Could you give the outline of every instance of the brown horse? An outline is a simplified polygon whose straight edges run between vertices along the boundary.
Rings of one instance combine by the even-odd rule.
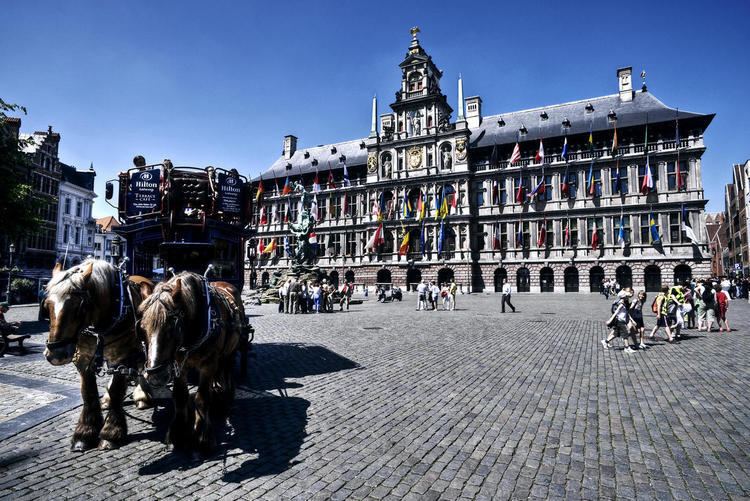
[[[156,387],[166,385],[172,378],[175,416],[169,430],[168,442],[178,449],[187,449],[195,444],[203,454],[211,452],[216,444],[213,419],[226,417],[234,397],[233,365],[235,352],[243,347],[242,339],[245,327],[244,313],[237,289],[230,284],[218,282],[210,284],[201,275],[183,271],[166,282],[159,283],[140,307],[140,329],[147,342],[146,378],[149,384]],[[189,394],[186,375],[188,369],[195,369],[199,375],[199,384],[195,399],[195,413],[189,412]]]
[[[61,365],[73,362],[80,375],[83,406],[72,440],[72,451],[82,451],[97,445],[102,449],[112,449],[122,443],[127,435],[127,425],[123,405],[129,377],[136,376],[144,361],[143,346],[136,333],[136,312],[144,297],[153,290],[153,283],[142,277],[125,278],[116,267],[102,260],[87,259],[81,264],[64,271],[59,263],[54,267],[52,279],[47,286],[47,296],[41,307],[50,320],[50,329],[44,357],[53,365]],[[103,419],[96,381],[96,363],[97,351],[101,352],[113,375],[108,390],[109,399],[107,416]],[[134,394],[139,407],[147,406],[147,395],[142,391],[135,390]]]

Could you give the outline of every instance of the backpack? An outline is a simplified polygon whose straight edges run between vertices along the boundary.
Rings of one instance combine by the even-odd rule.
[[[654,298],[654,299],[651,306],[651,309],[653,313],[658,314],[659,312],[657,302],[658,296]]]
[[[701,297],[704,303],[708,305],[713,303],[714,301],[714,297],[711,289],[707,287],[705,287]]]

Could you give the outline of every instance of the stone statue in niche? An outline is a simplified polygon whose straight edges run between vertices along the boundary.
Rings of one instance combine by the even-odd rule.
[[[451,151],[446,149],[447,150],[443,150],[442,155],[442,167],[444,170],[448,170],[452,168],[452,158]]]
[[[392,163],[390,155],[387,155],[383,157],[383,165],[382,174],[383,178],[390,179],[392,174]]]
[[[422,116],[420,112],[418,111],[417,111],[413,119],[413,127],[414,135],[418,136],[421,135],[421,120]]]

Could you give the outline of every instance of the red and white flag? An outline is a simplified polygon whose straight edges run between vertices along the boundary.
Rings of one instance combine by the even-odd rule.
[[[647,156],[644,176],[643,181],[641,188],[641,192],[644,194],[647,194],[654,189],[654,182],[653,177],[648,158]]]
[[[373,250],[378,246],[384,244],[383,231],[383,227],[381,222],[377,228],[372,237],[368,241],[365,247],[366,250],[373,249]]]
[[[517,141],[514,148],[510,159],[509,164],[512,165],[521,159],[520,145]]]
[[[594,224],[592,234],[591,244],[592,250],[596,251],[598,249],[599,243],[599,237],[596,222],[594,222]]]
[[[545,153],[544,152],[543,142],[540,138],[539,148],[536,154],[535,159],[536,163],[540,164],[544,162]]]

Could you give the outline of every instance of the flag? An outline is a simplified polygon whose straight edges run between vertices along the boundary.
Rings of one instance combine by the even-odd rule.
[[[384,239],[382,234],[383,230],[383,225],[380,223],[371,237],[366,244],[365,249],[368,250],[370,249],[374,250],[378,246],[384,244]]]
[[[334,177],[331,169],[329,165],[328,184],[327,188],[330,189],[334,189],[335,187]]]
[[[493,236],[493,250],[500,250],[501,246],[501,244],[499,232],[499,227],[497,224],[494,229]]]
[[[587,183],[588,181],[588,191],[589,195],[594,196],[595,194],[595,185],[593,171],[594,160],[592,157],[592,159],[589,170]]]
[[[535,159],[536,163],[543,163],[545,155],[544,152],[543,140],[540,137],[539,148],[536,154]]]
[[[618,148],[618,144],[617,129],[616,125],[615,125],[611,150],[611,155],[614,156],[617,154]]]
[[[594,224],[592,232],[591,242],[591,246],[592,250],[596,251],[599,245],[599,238],[598,231],[596,223],[594,220]]]
[[[382,191],[379,197],[378,212],[378,220],[380,221],[384,220],[386,207],[385,206],[385,193],[383,192]]]
[[[286,257],[291,257],[292,253],[291,248],[289,241],[288,236],[284,236],[284,252]]]
[[[406,231],[401,243],[399,250],[399,255],[405,255],[408,253],[410,236],[410,231]]]
[[[520,204],[523,203],[524,199],[523,192],[523,186],[522,177],[519,171],[519,177],[517,190],[516,197],[516,202]]]
[[[275,179],[275,194],[278,195],[280,194],[280,190],[278,182],[278,179]]]
[[[677,118],[675,120],[676,124],[676,128],[675,145],[677,153],[676,167],[676,186],[678,191],[682,189],[684,185],[682,174],[680,166],[679,153],[680,144],[679,127],[679,122]]]
[[[287,199],[285,211],[285,222],[288,223],[290,219],[291,207],[290,201],[291,200]]]
[[[593,132],[593,121],[590,125],[590,131],[588,139],[589,149],[589,150],[592,154],[594,151]]]
[[[422,222],[420,233],[420,248],[422,256],[426,256],[426,246],[425,227],[425,223],[423,219]]]
[[[448,214],[449,210],[447,200],[446,186],[444,184],[441,191],[440,198],[436,197],[435,202],[436,209],[435,220],[444,219]]]
[[[266,207],[264,206],[262,207],[261,208],[260,216],[260,220],[259,224],[261,225],[265,225],[268,224],[266,213]]]
[[[652,211],[649,215],[649,219],[650,239],[651,243],[660,243],[660,238],[659,229],[654,215]]]
[[[513,166],[512,165],[520,160],[521,158],[520,146],[518,142],[516,143],[509,161],[509,165]]]
[[[412,209],[409,198],[408,197],[408,192],[406,191],[404,192],[403,203],[403,209],[402,214],[403,218],[407,218],[411,217],[412,213]]]
[[[544,220],[539,227],[538,236],[537,247],[545,247],[546,243],[546,227],[547,223],[545,218]]]
[[[568,147],[567,134],[564,139],[564,142],[561,154],[561,159],[562,157],[563,161],[567,163],[569,154],[568,151]]]
[[[523,232],[522,223],[519,221],[517,224],[516,242],[516,246],[519,248],[523,248]]]
[[[312,248],[314,256],[315,255],[317,255],[318,251],[317,237],[316,233],[312,232],[309,234],[308,241]]]
[[[348,170],[346,163],[344,163],[343,166],[343,186],[346,187],[350,187],[351,185],[349,177]]]
[[[565,247],[569,247],[571,243],[571,242],[571,241],[570,220],[568,218],[564,234],[564,241],[563,243]]]
[[[620,243],[621,249],[625,249],[626,244],[626,240],[624,222],[624,215],[621,213],[619,229],[618,236],[618,242]]]
[[[498,161],[497,154],[497,147],[496,143],[493,147],[490,158],[490,167],[493,167],[497,165],[497,159]]]
[[[381,214],[380,206],[377,201],[373,201],[372,211],[372,215],[379,221],[383,220],[382,219],[382,212]]]
[[[311,217],[316,223],[319,219],[318,204],[317,194],[315,194],[313,198],[313,200],[311,204]]]
[[[621,177],[619,167],[619,159],[615,168],[615,175],[613,191],[617,193],[621,193]]]
[[[259,239],[259,240],[257,248],[257,253],[258,255],[262,255],[264,252],[265,248],[264,244],[263,239]]]
[[[654,182],[650,166],[649,160],[649,156],[647,154],[646,161],[645,172],[641,188],[641,192],[644,194],[647,194],[654,189]]]
[[[278,204],[274,203],[272,207],[271,216],[271,223],[277,223],[278,221]]]
[[[292,192],[292,190],[289,178],[287,175],[282,191],[282,195],[286,195]]]
[[[445,235],[444,228],[444,220],[441,220],[439,232],[438,243],[438,256],[442,255]]]
[[[569,171],[567,165],[566,168],[561,185],[561,194],[564,196],[569,196]]]
[[[261,178],[258,185],[256,195],[256,204],[259,200],[260,202],[261,197],[265,190],[264,189],[262,178]]]
[[[315,194],[316,193],[321,191],[321,188],[319,180],[319,175],[317,170],[316,168],[315,176],[313,182],[312,190]]]
[[[545,193],[545,180],[544,175],[542,175],[539,182],[533,190],[527,196],[528,198],[532,198],[536,195],[540,195]]]
[[[269,244],[264,248],[263,253],[271,255],[277,248],[276,240],[275,238],[272,238]]]
[[[448,194],[452,194],[450,206],[454,209],[456,209],[457,208],[458,196],[457,190],[455,189],[450,185],[448,187]]]
[[[499,188],[497,179],[494,179],[492,183],[492,204],[495,205],[499,204]]]
[[[694,231],[691,226],[689,215],[686,208],[683,203],[682,210],[682,229],[694,245],[699,243],[696,235]]]
[[[425,205],[422,192],[420,190],[417,203],[417,213],[416,217],[417,221],[424,220],[425,214]]]

